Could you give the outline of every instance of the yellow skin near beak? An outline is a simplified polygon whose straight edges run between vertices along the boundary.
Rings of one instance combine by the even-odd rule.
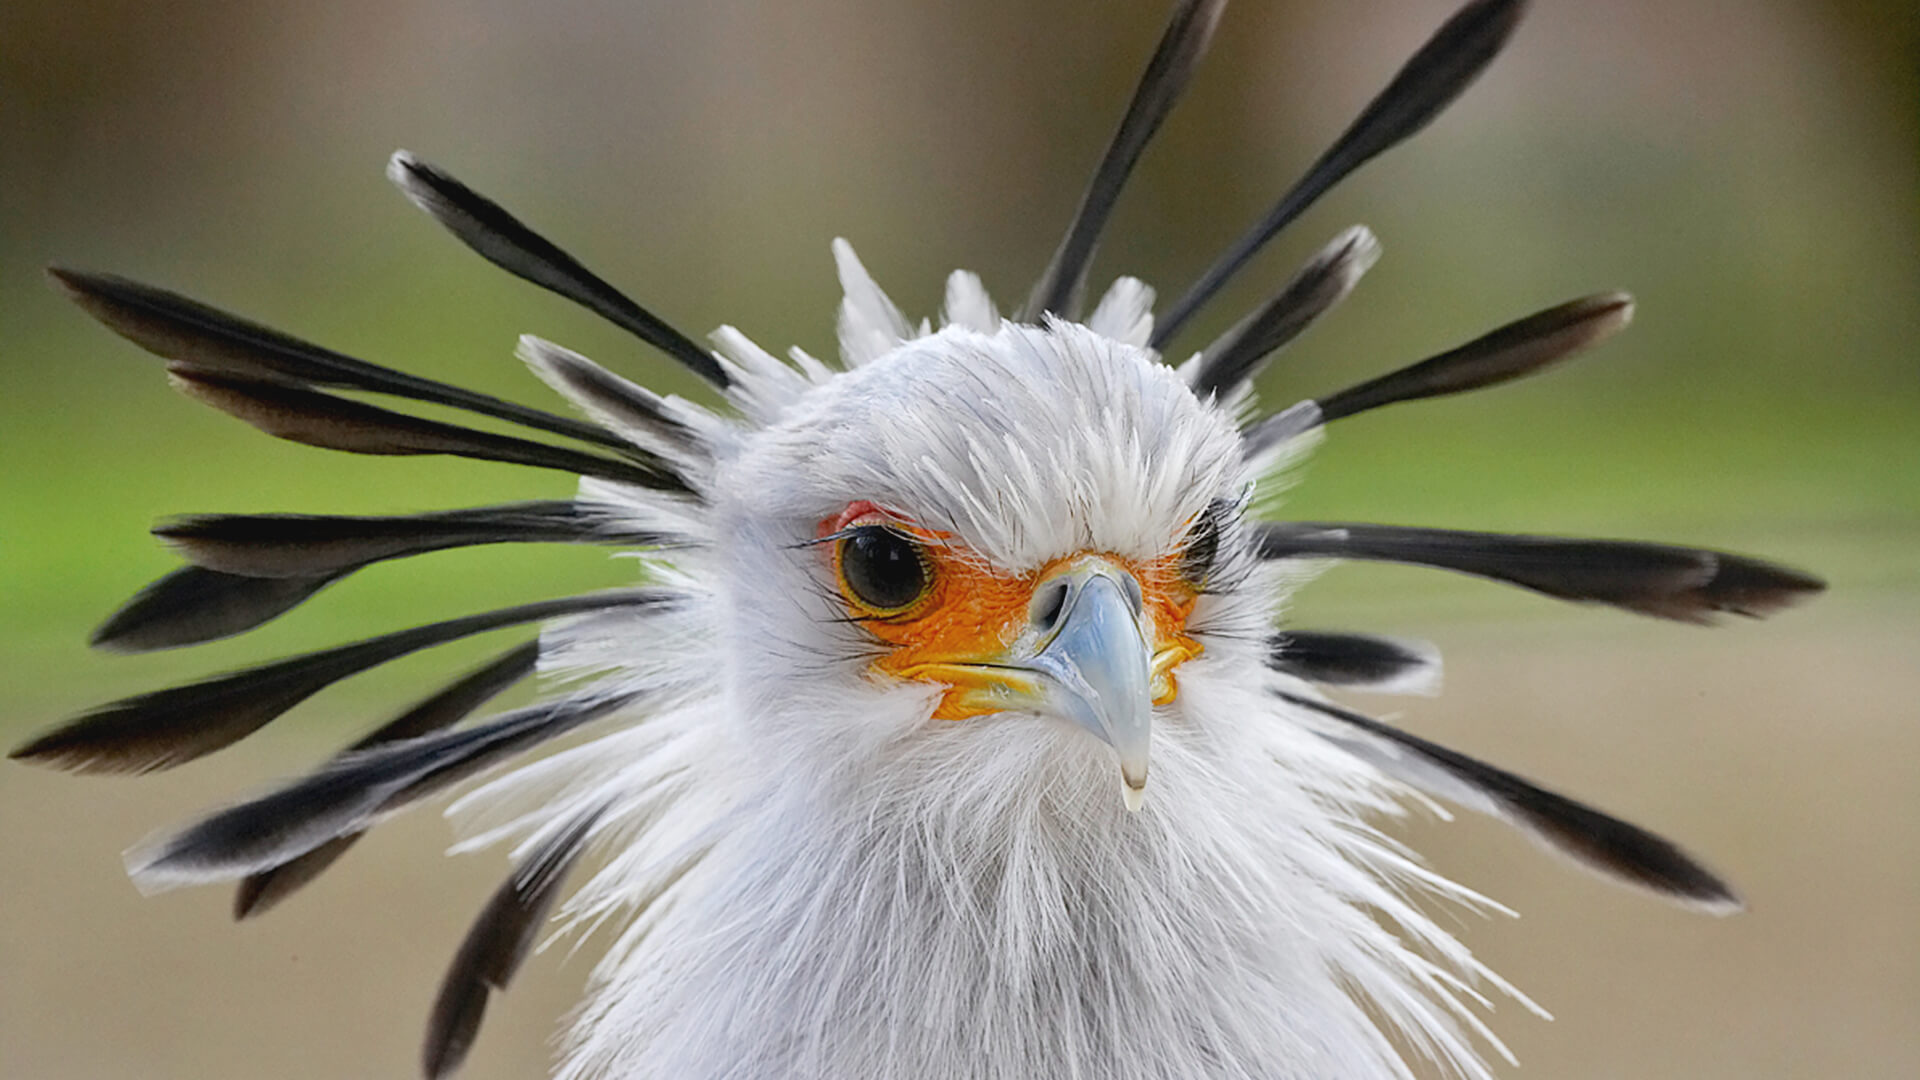
[[[1079,552],[1024,576],[998,573],[948,540],[863,503],[861,509],[822,523],[823,536],[880,518],[891,528],[921,540],[930,578],[924,595],[907,608],[891,615],[870,613],[841,579],[841,588],[855,614],[891,649],[874,663],[874,670],[890,676],[937,684],[945,688],[932,716],[955,721],[1002,712],[1031,712],[1072,722],[1112,747],[1119,760],[1127,809],[1139,809],[1146,781],[1152,709],[1177,698],[1176,668],[1203,648],[1183,631],[1199,591],[1179,576],[1177,558],[1170,556],[1142,563],[1105,553]]]

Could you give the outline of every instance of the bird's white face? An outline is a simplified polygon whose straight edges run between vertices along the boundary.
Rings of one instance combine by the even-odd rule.
[[[843,690],[847,708],[815,722],[861,723],[858,702],[867,690],[922,689],[921,719],[928,724],[990,724],[1005,714],[1047,717],[1077,727],[1112,748],[1127,805],[1137,807],[1146,784],[1154,709],[1178,698],[1182,665],[1206,650],[1195,613],[1231,580],[1244,484],[1238,438],[1230,421],[1148,351],[1070,324],[1039,329],[1009,325],[993,335],[955,328],[913,342],[813,389],[743,448],[724,489],[740,493],[738,504],[722,507],[746,570],[734,580],[779,583],[735,597],[735,629],[754,645],[733,655],[777,658],[738,676],[762,702],[792,701],[796,684],[814,682],[815,702]]]

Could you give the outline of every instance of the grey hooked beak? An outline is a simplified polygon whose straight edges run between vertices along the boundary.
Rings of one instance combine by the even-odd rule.
[[[1101,559],[1088,559],[1036,589],[1033,622],[1038,633],[1036,653],[1012,664],[1043,676],[1032,689],[1032,707],[1075,723],[1111,746],[1119,759],[1125,804],[1131,812],[1141,808],[1147,778],[1153,708],[1153,649],[1142,621],[1142,596],[1139,584],[1129,573]]]

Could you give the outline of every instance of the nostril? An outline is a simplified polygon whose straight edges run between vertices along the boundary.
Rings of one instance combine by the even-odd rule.
[[[1052,631],[1056,626],[1062,614],[1070,587],[1066,581],[1056,581],[1043,586],[1035,595],[1032,606],[1031,621],[1034,627],[1043,633]]]
[[[1137,616],[1143,613],[1144,607],[1144,599],[1141,585],[1131,574],[1120,575],[1123,592],[1133,614]]]

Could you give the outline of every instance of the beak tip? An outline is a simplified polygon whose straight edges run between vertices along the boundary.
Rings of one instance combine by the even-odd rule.
[[[1130,780],[1123,780],[1122,792],[1124,806],[1129,813],[1136,813],[1142,808],[1144,801],[1144,778],[1141,783],[1136,785]]]

